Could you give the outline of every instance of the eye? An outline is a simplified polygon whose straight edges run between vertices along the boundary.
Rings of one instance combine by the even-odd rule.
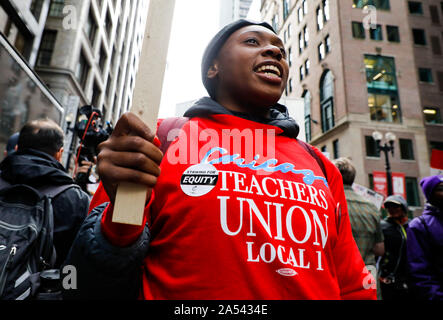
[[[258,44],[259,44],[258,40],[255,38],[248,38],[245,42],[245,43]]]

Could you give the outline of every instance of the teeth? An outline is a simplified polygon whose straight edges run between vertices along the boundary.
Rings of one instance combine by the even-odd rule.
[[[268,71],[272,71],[274,72],[269,74],[278,74],[276,75],[281,76],[280,70],[275,66],[273,65],[265,65],[260,67],[259,67],[257,71],[260,72]],[[270,72],[266,72],[267,74]]]

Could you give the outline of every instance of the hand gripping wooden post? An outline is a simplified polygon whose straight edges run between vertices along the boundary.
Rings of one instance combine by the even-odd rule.
[[[140,117],[152,130],[156,129],[158,113],[161,98],[163,81],[164,77],[169,40],[171,31],[175,0],[150,0],[142,51],[140,58],[140,62],[134,89],[131,111]],[[134,225],[142,225],[143,221],[143,214],[145,205],[147,190],[146,186],[129,183],[123,183],[118,186],[116,196],[112,222]]]

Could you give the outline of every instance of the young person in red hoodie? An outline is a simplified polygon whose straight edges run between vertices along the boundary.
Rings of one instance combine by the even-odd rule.
[[[78,235],[66,264],[74,265],[78,273],[77,290],[65,291],[65,298],[210,299],[267,299],[376,299],[375,281],[365,267],[352,235],[341,176],[336,167],[314,147],[315,157],[297,140],[298,126],[288,115],[287,108],[277,103],[285,88],[289,72],[284,45],[269,24],[240,20],[224,27],[211,41],[203,57],[202,78],[210,96],[199,100],[185,115],[188,119],[163,156],[154,131],[133,114],[129,113],[122,116],[109,140],[102,144],[98,160],[98,171],[104,188],[95,195],[92,211]],[[117,184],[126,181],[143,184],[149,188],[143,226],[137,227],[113,223],[112,216]]]

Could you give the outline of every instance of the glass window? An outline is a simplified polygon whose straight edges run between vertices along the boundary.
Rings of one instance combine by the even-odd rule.
[[[85,32],[87,35],[90,41],[92,47],[94,45],[95,35],[96,35],[97,25],[92,11],[90,11],[88,17],[88,18],[85,24]]]
[[[303,19],[303,9],[301,6],[298,10],[298,22],[301,23]]]
[[[308,12],[308,5],[306,0],[304,0],[303,3],[303,13],[305,16]]]
[[[302,66],[304,65],[300,66],[299,71],[300,77],[300,81],[301,81],[303,80],[305,76],[304,71],[304,66]]]
[[[422,15],[423,13],[423,7],[421,2],[413,1],[408,1],[408,5],[409,11],[411,14],[417,14]]]
[[[41,13],[44,0],[33,0],[30,7],[30,10],[33,15],[38,22],[39,22]]]
[[[429,124],[441,124],[442,122],[441,113],[439,108],[431,107],[425,107],[423,111],[425,119],[425,122]]]
[[[284,0],[283,3],[283,19],[286,20],[286,19],[289,14],[289,0]]]
[[[380,94],[368,93],[368,103],[370,115],[372,121],[378,121],[385,122],[400,123],[401,121],[401,116],[400,111],[397,100],[397,94],[390,94],[392,95],[384,94]]]
[[[406,160],[415,160],[413,148],[413,144],[412,140],[408,139],[399,139],[399,142],[401,159]]]
[[[37,61],[37,65],[43,65],[47,66],[50,65],[53,52],[54,51],[55,43],[57,35],[57,31],[53,30],[45,30],[42,36],[42,38],[39,50]]]
[[[427,45],[426,38],[425,30],[421,29],[412,29],[413,36],[414,42],[414,44],[419,45]]]
[[[311,126],[311,96],[310,92],[306,90],[304,93],[303,97],[304,101],[304,105],[305,123],[305,129],[306,141],[308,142],[312,139]]]
[[[290,48],[292,47],[288,48],[288,62],[290,68],[292,65],[292,48]]]
[[[432,83],[434,82],[432,74],[432,70],[428,68],[419,68],[418,70],[419,76],[419,80],[422,82],[428,83]]]
[[[324,21],[326,22],[330,20],[330,11],[329,0],[322,0],[323,10],[324,17]]]
[[[308,76],[310,71],[310,63],[309,58],[307,61],[306,59],[304,66],[305,64],[305,75]]]
[[[327,132],[335,126],[334,113],[334,105],[333,101],[334,93],[334,88],[332,72],[330,70],[326,70],[322,77],[320,89],[321,112],[322,130],[323,132]]]
[[[309,32],[307,27],[306,25],[303,29],[304,39],[304,47],[306,48],[308,46],[309,38]]]
[[[323,43],[320,43],[319,47],[318,45],[318,51],[319,61],[322,61],[325,57],[325,47]]]
[[[63,16],[64,0],[52,0],[51,3],[49,12],[49,16],[52,17],[61,17]]]
[[[380,157],[380,150],[378,150],[377,145],[375,141],[372,136],[365,136],[365,142],[366,152],[366,156],[371,157]]]
[[[333,153],[334,159],[338,159],[340,157],[339,148],[339,141],[338,139],[333,141]]]
[[[323,12],[322,8],[319,6],[316,11],[317,17],[317,30],[322,30],[324,25],[324,21]]]
[[[374,28],[370,28],[370,39],[378,41],[382,41],[383,39],[382,29],[381,25],[378,25]]]
[[[364,62],[366,67],[367,85],[369,89],[374,90],[382,90],[397,91],[396,73],[395,64],[394,58],[380,56],[370,55],[365,55]]]
[[[441,45],[440,44],[440,40],[438,36],[430,36],[431,47],[433,54],[437,55],[441,55],[442,53]]]
[[[366,6],[371,5],[376,7],[377,9],[388,10],[390,9],[390,1],[388,0],[353,0],[353,8],[363,8]]]
[[[405,185],[406,191],[406,199],[409,206],[420,206],[420,201],[418,187],[417,182],[417,178],[413,177],[405,177],[405,181],[406,187]]]
[[[400,38],[399,29],[397,26],[388,26],[390,25],[386,26],[387,32],[387,37],[389,42],[400,42]]]
[[[365,30],[363,24],[364,23],[358,22],[352,22],[352,33],[354,38],[361,39],[365,39]]]
[[[440,24],[440,19],[439,15],[438,8],[436,5],[430,5],[430,10],[431,20],[433,24]]]
[[[328,34],[325,38],[325,52],[326,54],[330,52],[331,52],[331,44],[330,37]]]
[[[299,33],[299,53],[302,53],[304,45],[304,42],[302,33]]]
[[[79,82],[82,88],[85,90],[90,67],[83,53],[81,52],[80,54],[79,61],[76,67],[75,74],[75,75]]]

